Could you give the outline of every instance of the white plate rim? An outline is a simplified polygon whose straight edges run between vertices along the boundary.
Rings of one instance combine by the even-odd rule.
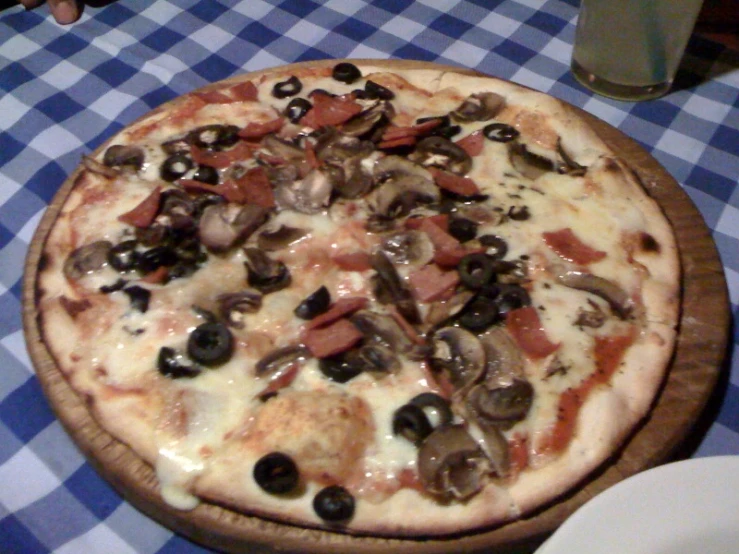
[[[721,533],[732,530],[725,540],[736,548],[739,535],[739,455],[696,458],[670,463],[637,474],[619,483],[593,498],[573,513],[547,541],[537,550],[535,554],[561,554],[586,551],[590,554],[607,554],[623,552],[627,543],[631,554],[644,552],[681,554],[688,551],[676,545],[687,544],[701,536],[711,535],[721,542]]]

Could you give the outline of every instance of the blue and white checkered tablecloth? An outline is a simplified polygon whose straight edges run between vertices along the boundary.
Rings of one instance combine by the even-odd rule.
[[[34,231],[49,201],[82,157],[127,124],[163,102],[205,84],[243,72],[297,61],[327,58],[396,58],[417,59],[470,67],[550,93],[596,115],[630,135],[654,155],[683,186],[702,213],[720,250],[729,286],[733,315],[739,308],[739,54],[702,38],[692,38],[674,91],[661,100],[635,104],[613,101],[595,96],[576,83],[568,69],[578,5],[576,0],[119,0],[102,7],[86,9],[79,23],[66,27],[55,24],[46,7],[27,12],[17,6],[0,12],[0,553],[167,553],[206,552],[140,514],[122,499],[95,473],[56,421],[35,378],[24,343],[21,322],[21,288],[23,260]],[[731,375],[720,409],[693,456],[739,454],[739,354],[730,360]],[[731,342],[739,343],[736,330]]]

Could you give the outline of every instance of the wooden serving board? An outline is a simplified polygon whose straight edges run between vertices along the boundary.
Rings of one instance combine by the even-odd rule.
[[[580,111],[605,142],[637,172],[649,194],[659,203],[675,230],[682,268],[682,308],[677,346],[667,378],[650,415],[634,433],[623,448],[573,492],[524,519],[491,529],[448,538],[409,539],[377,538],[310,529],[241,514],[206,502],[191,511],[178,511],[161,500],[154,471],[127,447],[100,428],[81,399],[70,388],[41,339],[35,308],[37,270],[43,243],[74,183],[76,171],[62,186],[40,223],[26,260],[23,293],[25,338],[39,379],[49,401],[65,428],[93,465],[131,504],[162,524],[206,546],[229,552],[267,553],[279,548],[279,552],[425,553],[460,552],[530,552],[578,508],[595,495],[627,477],[668,460],[697,422],[717,382],[728,339],[729,305],[722,265],[709,231],[695,206],[678,184],[656,160],[631,139],[599,119]],[[353,60],[397,70],[406,68],[443,69],[469,75],[481,75],[469,70],[422,62],[366,60]],[[340,60],[307,63],[320,66],[333,65]],[[254,78],[274,70],[253,73]],[[297,64],[279,70],[307,65]]]

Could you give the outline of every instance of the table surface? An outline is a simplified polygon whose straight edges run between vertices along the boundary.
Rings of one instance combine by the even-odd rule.
[[[691,40],[672,93],[659,100],[641,103],[618,102],[594,95],[576,83],[568,69],[578,5],[577,0],[163,0],[120,0],[89,5],[78,23],[64,27],[56,25],[45,6],[28,13],[18,6],[0,12],[0,547],[3,552],[43,553],[167,553],[208,552],[143,516],[121,498],[92,469],[55,419],[34,375],[23,339],[20,304],[23,260],[34,231],[49,201],[82,157],[127,124],[163,102],[201,86],[240,73],[297,61],[330,58],[416,59],[472,68],[544,91],[596,115],[638,141],[675,177],[697,206],[711,230],[723,261],[734,316],[739,310],[739,52],[695,35]],[[682,451],[683,456],[739,455],[739,354],[733,352],[739,336],[734,329],[721,383],[696,433]]]

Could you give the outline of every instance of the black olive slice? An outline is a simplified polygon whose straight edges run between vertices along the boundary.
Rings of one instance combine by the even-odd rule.
[[[292,76],[284,81],[279,82],[274,85],[272,90],[272,94],[275,98],[282,99],[293,96],[300,93],[302,89],[302,83],[296,76]]]
[[[402,436],[417,446],[419,446],[433,430],[432,426],[421,406],[410,404],[405,404],[395,411],[392,424],[393,434]]]
[[[474,253],[464,256],[460,261],[457,268],[460,280],[463,285],[472,290],[476,290],[481,288],[492,280],[494,276],[494,262],[486,255],[482,253]]]
[[[312,107],[312,103],[308,100],[304,98],[293,98],[288,104],[282,113],[293,123],[298,123],[302,118]]]
[[[383,100],[391,100],[396,96],[392,91],[373,81],[367,79],[364,90],[368,94],[370,98],[375,98]]]
[[[346,62],[342,62],[333,67],[332,76],[335,80],[348,84],[351,84],[362,77],[360,69],[353,64]]]
[[[238,135],[240,128],[234,125],[224,125],[215,124],[208,125],[194,129],[188,134],[188,141],[193,145],[199,148],[210,150],[223,150],[234,145],[240,140]]]
[[[354,97],[354,98],[359,100],[370,99],[370,96],[368,92],[363,89],[354,89],[351,93]]]
[[[313,508],[317,515],[323,520],[331,522],[340,522],[349,520],[353,517],[355,509],[355,502],[354,498],[345,488],[338,485],[331,485],[318,492],[313,501]]]
[[[192,160],[186,155],[182,153],[177,153],[168,157],[162,164],[160,168],[160,177],[167,182],[172,182],[184,176],[193,166]]]
[[[128,271],[134,268],[136,264],[138,255],[136,251],[137,243],[135,240],[126,240],[114,246],[109,250],[107,258],[108,263],[115,269],[120,272]]]
[[[491,141],[504,143],[512,141],[520,135],[519,131],[512,126],[502,123],[493,123],[483,127],[483,135]]]
[[[298,469],[294,461],[286,454],[279,452],[272,452],[264,456],[258,460],[254,467],[253,476],[256,482],[262,489],[271,494],[285,494],[295,489],[299,482],[299,474]]]
[[[99,288],[100,293],[108,294],[122,290],[126,285],[129,281],[119,278],[116,282],[110,285],[104,285]]]
[[[219,176],[218,171],[214,168],[210,166],[206,165],[199,165],[196,171],[193,176],[193,179],[207,184],[215,185],[219,184]]]
[[[448,230],[450,234],[460,242],[463,243],[473,239],[477,236],[478,224],[470,219],[459,217],[451,217],[449,221],[449,226]]]
[[[322,286],[302,301],[294,310],[295,315],[301,319],[310,320],[327,311],[331,301],[331,297],[329,291],[325,286]]]
[[[171,247],[162,245],[163,246],[156,246],[140,254],[137,258],[136,269],[145,274],[152,272],[163,266],[169,267],[174,265],[177,261],[177,255]]]
[[[508,246],[506,241],[502,238],[495,235],[484,235],[479,237],[479,242],[486,247],[486,254],[495,260],[502,260],[506,255],[508,251]]]
[[[354,363],[351,357],[347,358],[343,353],[319,359],[319,368],[322,373],[331,380],[338,383],[345,383],[357,376],[363,371],[363,365]]]
[[[443,138],[449,139],[461,132],[462,129],[460,125],[452,124],[451,119],[449,115],[442,116],[431,116],[417,119],[415,123],[420,124],[427,122],[428,121],[439,120],[442,122],[427,133],[430,136],[439,136]]]
[[[250,286],[265,294],[278,291],[289,286],[291,282],[291,276],[288,268],[281,260],[273,260],[262,251],[256,248],[245,248],[245,252],[247,259],[245,263],[247,270],[247,281]]]
[[[525,221],[530,219],[531,215],[529,211],[527,206],[517,207],[519,206],[511,206],[508,211],[508,217],[515,221]]]
[[[500,317],[505,317],[510,311],[531,305],[531,298],[527,291],[522,287],[515,285],[498,285],[499,291],[496,298],[497,310]]]
[[[307,96],[311,98],[316,95],[325,95],[331,97],[336,97],[336,94],[334,94],[324,89],[320,88],[316,88],[309,92]]]
[[[422,409],[427,408],[435,410],[439,421],[435,427],[439,427],[451,423],[453,416],[449,402],[438,394],[430,392],[422,393],[410,400],[409,404],[418,407]]]
[[[188,355],[194,360],[208,366],[214,366],[221,365],[229,360],[233,352],[234,347],[232,334],[228,328],[223,323],[215,322],[209,322],[200,325],[193,330],[188,339],[187,348]]]
[[[149,290],[134,284],[133,286],[123,289],[123,291],[129,298],[132,309],[144,313],[148,310],[151,293]]]
[[[179,361],[181,357],[174,348],[168,347],[162,347],[159,352],[157,362],[157,366],[158,370],[162,375],[173,378],[191,378],[195,377],[201,373],[200,369],[196,367],[182,364]]]
[[[464,308],[459,317],[458,322],[464,328],[473,332],[481,332],[486,330],[500,320],[498,306],[495,300],[486,295],[480,294],[472,298]]]

